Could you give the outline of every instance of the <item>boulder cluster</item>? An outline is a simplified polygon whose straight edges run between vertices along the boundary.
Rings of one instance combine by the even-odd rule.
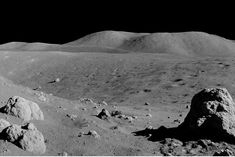
[[[2,136],[8,141],[13,143],[24,150],[35,153],[40,154],[41,154],[45,153],[46,149],[45,141],[43,136],[41,132],[37,130],[33,123],[28,123],[26,124],[21,126],[19,125],[13,124],[5,128],[1,133]]]
[[[16,145],[24,150],[37,154],[42,154],[46,152],[46,147],[44,137],[42,133],[37,129],[33,123],[29,123],[28,121],[33,120],[31,119],[38,120],[44,120],[43,112],[42,112],[37,104],[31,101],[30,101],[18,96],[14,96],[10,98],[9,99],[6,105],[1,108],[1,112],[10,115],[17,117],[25,121],[26,122],[22,125],[12,124],[6,120],[4,119],[0,119],[0,138],[4,140],[6,140]]]

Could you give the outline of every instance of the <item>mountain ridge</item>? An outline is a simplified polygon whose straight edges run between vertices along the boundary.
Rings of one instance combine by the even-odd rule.
[[[136,33],[120,31],[102,31],[93,33],[74,41],[59,45],[59,44],[34,43],[16,42],[7,43],[0,46],[0,50],[13,50],[36,51],[53,51],[76,52],[97,52],[120,53],[138,52],[145,53],[150,53],[173,54],[191,56],[212,56],[235,55],[235,45],[234,41],[215,35],[202,32],[193,31],[187,32],[167,33]]]

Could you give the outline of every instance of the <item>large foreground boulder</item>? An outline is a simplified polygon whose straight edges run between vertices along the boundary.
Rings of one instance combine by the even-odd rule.
[[[192,99],[191,104],[191,108],[189,112],[184,121],[179,127],[180,128],[185,129],[183,130],[188,131],[197,135],[203,135],[212,137],[217,138],[224,138],[233,139],[234,141],[235,135],[235,105],[233,100],[227,89],[223,88],[206,88],[201,91],[195,95]]]
[[[35,102],[30,101],[18,96],[14,96],[10,98],[9,98],[6,105],[1,108],[1,111],[4,113],[18,117],[24,120],[25,121],[29,121],[33,119],[38,120],[44,120],[44,116],[42,111],[40,109],[38,105],[39,104],[33,103]]]
[[[46,149],[45,141],[43,136],[41,132],[37,130],[37,128],[32,123],[28,123],[28,124],[21,126],[14,124],[11,125],[2,131],[1,135],[8,141],[13,143],[24,150],[35,153],[36,154],[41,154],[45,153]]]
[[[11,125],[9,122],[3,119],[0,119],[0,133],[7,127]]]

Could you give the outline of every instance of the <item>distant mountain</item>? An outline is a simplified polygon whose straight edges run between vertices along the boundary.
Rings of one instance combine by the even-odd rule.
[[[134,52],[157,53],[164,53],[177,54],[202,56],[213,55],[235,55],[235,44],[233,41],[214,35],[206,33],[200,32],[193,32],[171,33],[151,33],[153,34],[145,33],[132,33],[124,32],[106,31],[94,33],[72,42],[66,44],[64,45],[77,46],[88,46],[103,47],[107,47],[121,49],[130,51]]]
[[[220,56],[235,55],[235,43],[231,40],[226,39],[218,36],[206,33],[200,32],[193,32],[171,33],[135,33],[116,31],[103,31],[88,35],[75,41],[60,45],[53,44],[35,43],[12,42],[6,44],[0,45],[0,49],[5,50],[13,50],[36,51],[54,51],[77,52],[95,52],[118,53],[127,53],[131,52],[150,53],[173,54],[192,56]]]

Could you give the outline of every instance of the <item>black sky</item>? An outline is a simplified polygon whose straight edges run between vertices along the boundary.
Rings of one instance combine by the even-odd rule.
[[[94,1],[87,1],[84,3],[77,1],[77,3],[61,2],[47,3],[40,1],[34,1],[27,5],[21,4],[13,4],[1,5],[2,10],[4,8],[0,15],[1,20],[0,27],[0,43],[4,43],[13,41],[34,42],[57,43],[64,43],[72,41],[91,33],[106,30],[111,30],[137,32],[173,32],[196,31],[201,31],[218,35],[235,40],[235,27],[233,15],[232,13],[228,13],[229,9],[225,8],[220,5],[216,9],[212,6],[208,7],[201,4],[195,4],[191,2],[189,5],[185,6],[176,5],[169,2],[166,2],[170,4],[156,4],[143,1],[137,4],[136,1],[129,3],[117,1],[111,1],[103,3],[94,3]]]

